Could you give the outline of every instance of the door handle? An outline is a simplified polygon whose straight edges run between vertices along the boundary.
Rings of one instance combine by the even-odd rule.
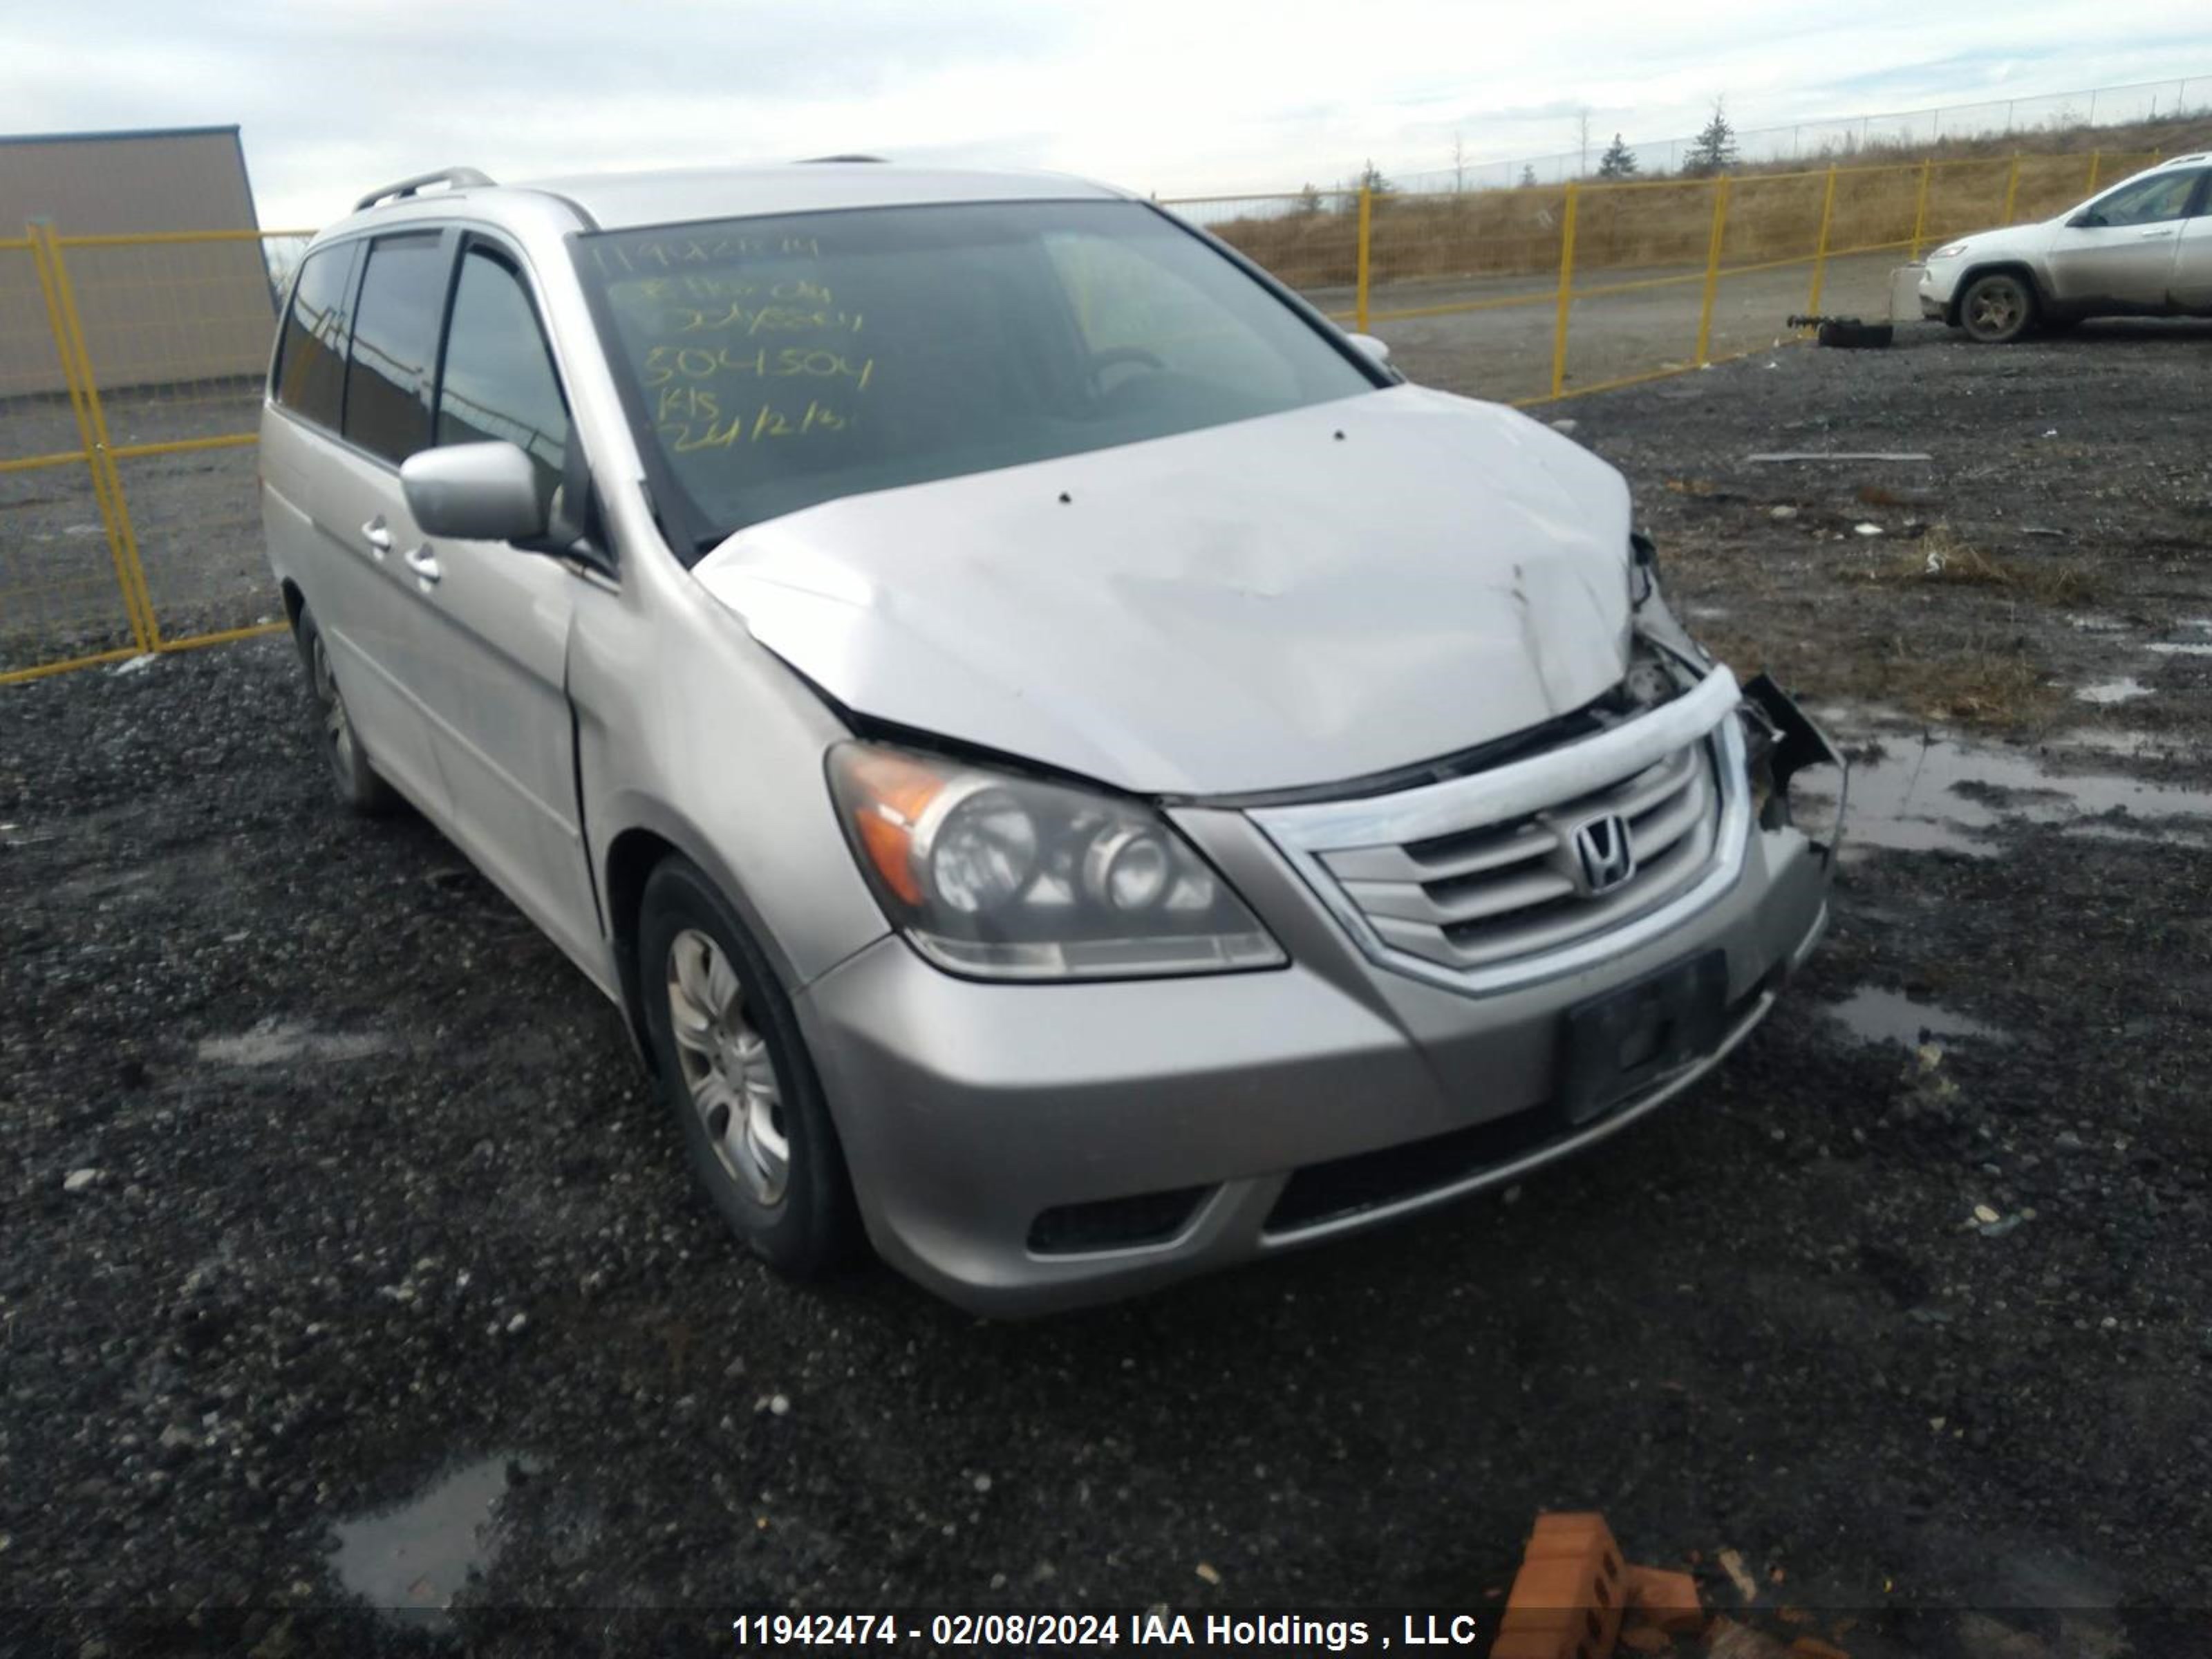
[[[2170,236],[2175,234],[2174,227],[2168,226],[2143,229],[2138,234],[2144,239],[2161,238]]]
[[[374,554],[380,557],[391,549],[392,538],[385,520],[380,514],[363,525],[362,532]]]
[[[407,551],[402,557],[409,568],[424,584],[434,584],[441,579],[441,568],[429,545],[426,544]]]

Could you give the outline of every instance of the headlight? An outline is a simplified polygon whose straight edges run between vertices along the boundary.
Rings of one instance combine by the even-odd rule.
[[[988,978],[1056,980],[1205,973],[1278,966],[1286,959],[1267,930],[1157,811],[1100,793],[975,767],[929,754],[871,744],[845,743],[830,753],[830,788],[862,874],[890,920],[926,957],[950,970]]]
[[[1949,244],[1937,249],[1929,257],[1932,259],[1942,259],[1957,257],[1967,252],[1968,243],[1962,240]]]

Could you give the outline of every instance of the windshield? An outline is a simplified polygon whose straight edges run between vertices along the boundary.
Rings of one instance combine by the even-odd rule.
[[[1200,238],[1139,203],[1048,201],[866,209],[708,222],[579,237],[577,261],[634,422],[650,441],[695,550],[749,525],[841,496],[1008,466],[1238,421],[1372,390],[1376,381],[1311,323]]]

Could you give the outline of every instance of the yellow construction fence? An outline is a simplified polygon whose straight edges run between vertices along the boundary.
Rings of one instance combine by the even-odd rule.
[[[1954,234],[2051,214],[2156,158],[2098,153],[1433,193],[1351,191],[1169,203],[1357,329],[1381,332],[1413,379],[1503,402],[1539,403],[1656,378],[1776,344],[1790,314],[1827,311],[1887,318],[1891,269]],[[253,448],[276,307],[309,233],[254,231],[80,235],[39,223],[0,241],[0,683],[266,632],[283,625],[263,557]]]

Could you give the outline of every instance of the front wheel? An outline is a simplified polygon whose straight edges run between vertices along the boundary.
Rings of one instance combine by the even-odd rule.
[[[1993,344],[2009,343],[2020,338],[2034,323],[2038,307],[2033,289],[2026,279],[2011,272],[1996,272],[1978,277],[1966,289],[1960,302],[1960,323],[1970,338],[1978,343]]]
[[[302,605],[295,623],[295,637],[307,678],[319,745],[330,766],[342,801],[357,813],[374,814],[387,811],[396,803],[396,794],[369,763],[337,678],[328,647],[312,611]]]
[[[638,932],[641,985],[661,1092],[678,1121],[695,1172],[729,1225],[769,1265],[793,1279],[817,1278],[849,1255],[859,1233],[841,1147],[790,1005],[757,944],[702,871],[681,857],[670,857],[652,872],[641,900]]]

